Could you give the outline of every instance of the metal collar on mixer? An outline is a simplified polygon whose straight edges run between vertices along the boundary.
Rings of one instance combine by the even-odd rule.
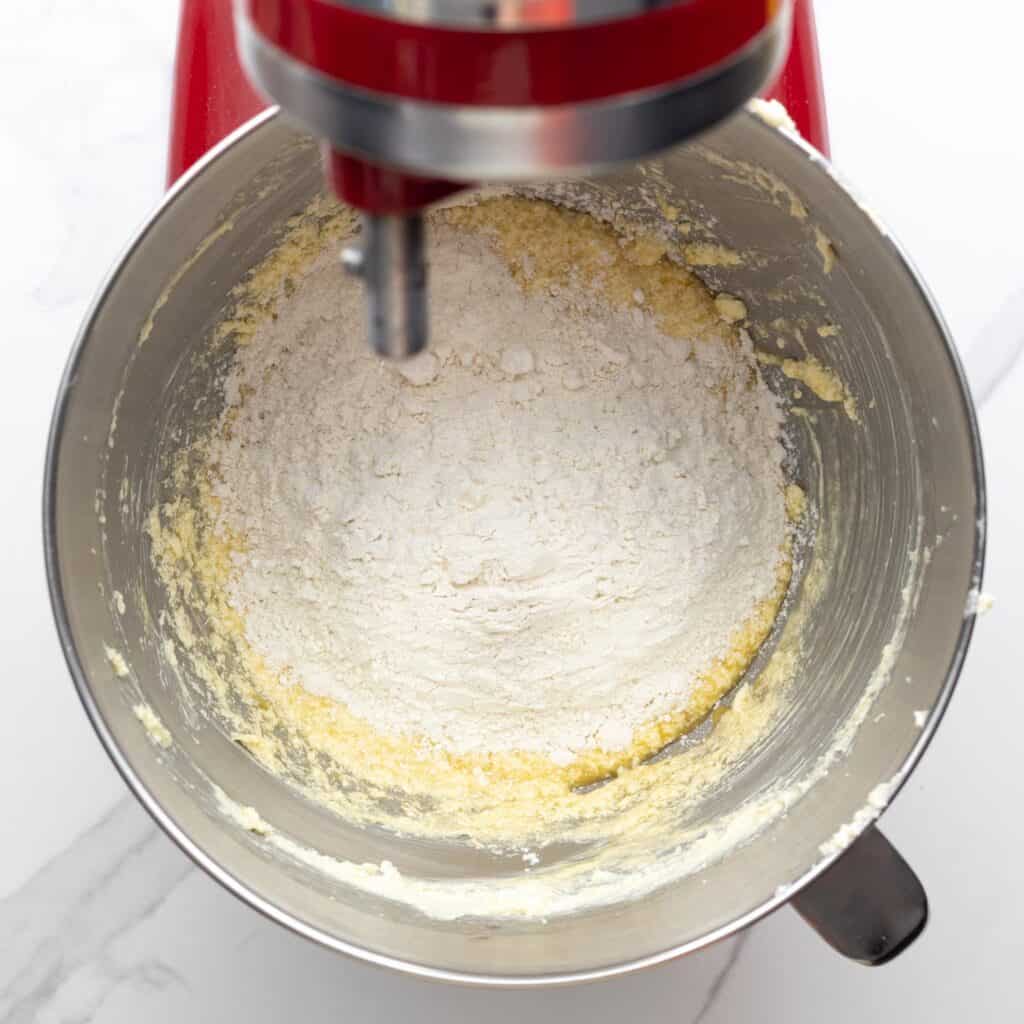
[[[551,3],[544,0],[475,0],[469,3],[464,0],[347,0],[346,6],[397,20],[438,25],[493,27],[498,29],[550,27],[557,25],[583,24],[606,21],[641,14],[688,1],[683,0],[572,0],[568,3]]]
[[[238,25],[239,52],[248,71],[280,104],[313,131],[342,150],[383,165],[396,166],[413,173],[465,181],[514,181],[587,173],[663,150],[721,120],[754,94],[779,66],[788,34],[788,19],[778,19],[724,65],[663,87],[581,104],[531,107],[460,106],[375,94],[341,83],[292,59],[262,38],[244,21]]]

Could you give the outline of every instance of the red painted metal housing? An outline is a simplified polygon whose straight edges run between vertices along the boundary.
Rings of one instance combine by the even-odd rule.
[[[545,106],[592,101],[666,85],[715,66],[744,48],[779,15],[780,0],[694,0],[607,22],[521,31],[492,31],[431,26],[376,16],[323,0],[242,0],[241,6],[254,30],[266,41],[300,63],[351,87],[408,99],[472,106]]]
[[[231,0],[183,0],[177,50],[167,179],[172,182],[223,137],[267,106],[242,72],[235,46]],[[802,135],[826,154],[829,147],[811,0],[794,0],[792,46],[781,76],[766,94],[784,102]],[[549,102],[559,89],[603,89],[603,95],[612,94],[611,83],[626,81],[621,76],[574,85],[555,69],[536,82],[505,82],[506,96],[533,96],[534,103]],[[454,80],[462,76],[429,72],[421,67],[418,72],[393,76],[393,83],[420,82],[423,89],[449,90],[467,88]],[[330,7],[321,0],[245,0],[262,20],[275,9]],[[745,19],[737,24],[735,40],[774,13],[776,4],[762,0],[757,4],[749,3]],[[377,180],[342,163],[334,172],[370,189],[396,188],[396,183]],[[279,29],[282,37],[300,45],[300,38],[311,26],[299,20]],[[473,87],[480,103],[495,95],[496,86],[477,80]],[[695,8],[694,17],[702,16],[706,5],[720,0],[704,0],[681,9]],[[609,35],[604,45],[615,45],[617,55],[622,57],[622,40]],[[593,53],[587,61],[596,70],[603,66]],[[378,74],[372,69],[363,69],[363,74]],[[430,193],[437,184],[423,186]],[[705,60],[712,51],[703,49]],[[663,56],[662,61],[677,59]]]

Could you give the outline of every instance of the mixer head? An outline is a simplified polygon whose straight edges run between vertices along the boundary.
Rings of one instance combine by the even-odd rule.
[[[789,39],[792,0],[256,0],[238,0],[236,18],[239,52],[255,83],[324,142],[327,177],[340,199],[363,212],[362,244],[345,252],[342,263],[364,279],[368,296],[370,342],[379,354],[400,358],[416,354],[427,342],[427,301],[422,210],[433,202],[474,183],[523,181],[590,173],[666,149],[723,118],[764,87],[782,62]]]

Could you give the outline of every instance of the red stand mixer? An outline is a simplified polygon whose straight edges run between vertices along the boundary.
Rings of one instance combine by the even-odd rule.
[[[323,140],[326,176],[339,198],[363,213],[362,243],[343,252],[342,263],[366,281],[370,343],[382,355],[407,358],[427,343],[427,296],[422,209],[473,183],[518,181],[582,174],[649,156],[713,125],[760,91],[786,105],[803,136],[824,152],[827,140],[811,0],[509,0],[399,0],[238,0],[233,19],[226,1],[185,0],[179,37],[169,175],[173,181],[209,147],[265,106],[239,67],[238,56],[256,86]]]
[[[948,704],[970,637],[984,554],[985,492],[978,431],[967,386],[939,312],[897,243],[821,158],[827,142],[811,0],[386,0],[190,0],[184,0],[177,61],[169,171],[172,181],[225,139],[160,205],[107,278],[78,335],[56,402],[45,473],[45,555],[57,628],[73,678],[98,734],[131,788],[170,836],[218,881],[269,917],[329,948],[421,975],[476,984],[557,985],[620,973],[706,947],[789,902],[837,950],[861,963],[884,964],[913,941],[927,921],[927,899],[918,878],[873,824],[917,765]],[[579,187],[607,188],[628,215],[658,217],[661,209],[642,194],[642,158],[659,151],[668,200],[714,215],[713,241],[758,258],[701,270],[708,289],[743,299],[752,344],[778,361],[784,324],[807,357],[838,374],[858,407],[778,383],[808,410],[792,433],[793,456],[826,545],[814,587],[792,591],[800,648],[777,713],[712,787],[668,811],[638,849],[609,846],[611,877],[571,844],[550,843],[527,879],[520,856],[444,836],[434,842],[325,813],[269,772],[214,717],[196,713],[189,694],[207,679],[168,656],[160,630],[170,612],[167,590],[152,572],[149,510],[168,499],[163,469],[218,419],[233,339],[211,346],[230,302],[300,212],[322,197],[323,179],[307,131],[323,140],[329,182],[364,218],[358,246],[342,257],[367,283],[371,343],[386,356],[410,355],[426,343],[426,270],[423,258],[423,207],[474,183],[513,182],[546,199],[544,180],[616,167],[614,175]],[[429,892],[485,883],[512,909],[507,916],[421,914],[412,901],[365,885],[383,863]],[[521,911],[544,871],[579,870],[578,902],[550,915]],[[726,117],[756,93],[782,101],[807,143],[745,112]],[[258,813],[258,830],[223,812],[217,792]],[[138,707],[149,707],[167,734],[157,743],[140,725]],[[198,615],[187,648],[214,648]],[[270,94],[305,130],[262,108]],[[772,189],[722,168],[762,170]],[[699,146],[675,144],[720,121]],[[625,864],[632,889],[617,886]],[[638,882],[634,867],[658,869]]]

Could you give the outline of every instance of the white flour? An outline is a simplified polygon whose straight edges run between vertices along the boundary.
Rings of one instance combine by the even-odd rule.
[[[423,735],[457,751],[539,750],[564,763],[585,747],[624,748],[636,727],[683,706],[698,672],[730,648],[730,635],[774,588],[785,528],[777,404],[754,370],[752,355],[723,340],[691,345],[662,335],[641,308],[617,312],[574,293],[572,309],[565,295],[524,296],[488,243],[479,236],[437,228],[431,244],[432,351],[405,365],[386,364],[365,350],[361,288],[343,281],[334,253],[327,253],[239,355],[225,390],[233,419],[229,437],[213,444],[224,525],[248,538],[229,595],[246,619],[248,641],[286,678],[339,701],[385,732]]]

